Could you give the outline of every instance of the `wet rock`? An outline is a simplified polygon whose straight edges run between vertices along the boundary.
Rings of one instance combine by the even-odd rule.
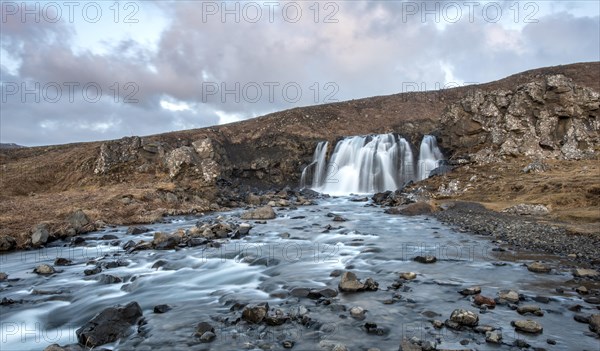
[[[238,229],[237,229],[239,234],[243,236],[244,235],[248,235],[250,230],[253,227],[248,223],[243,223],[239,225]]]
[[[196,326],[196,330],[195,335],[199,337],[202,342],[209,342],[213,341],[216,337],[215,331],[213,326],[210,324],[206,322],[201,322]]]
[[[517,312],[522,315],[528,314],[533,314],[537,316],[543,316],[544,314],[540,307],[532,305],[523,305],[525,306],[520,306],[517,308]]]
[[[551,268],[539,262],[535,262],[528,265],[527,264],[527,269],[532,272],[537,273],[549,273],[551,270]]]
[[[450,317],[450,321],[454,322],[460,325],[466,326],[473,327],[477,325],[479,321],[478,315],[474,312],[462,309],[457,309],[452,312]]]
[[[242,313],[242,319],[248,322],[252,323],[257,324],[263,321],[263,320],[267,315],[269,308],[268,303],[261,303],[261,304],[245,307]]]
[[[290,290],[290,295],[296,297],[308,297],[310,290],[307,288],[294,288]]]
[[[165,313],[172,309],[170,305],[166,304],[160,304],[162,305],[158,305],[154,306],[153,311],[155,313],[160,314]]]
[[[437,260],[436,256],[428,255],[426,256],[416,256],[413,260],[420,263],[428,264],[435,263]]]
[[[589,269],[578,268],[574,270],[573,269],[573,274],[575,277],[579,277],[586,278],[595,277],[599,275],[598,271],[597,271],[593,269]]]
[[[362,307],[354,306],[356,307],[352,307],[349,312],[352,317],[359,320],[363,320],[365,317],[365,311]]]
[[[387,334],[387,330],[383,328],[378,326],[376,323],[370,322],[366,322],[363,327],[367,332],[369,334],[379,335],[383,335]]]
[[[590,320],[590,317],[588,316],[583,315],[579,314],[575,314],[577,315],[574,315],[573,319],[578,322],[581,323],[585,324],[589,324]]]
[[[534,321],[530,320],[520,320],[516,321],[512,321],[511,324],[515,329],[517,331],[534,334],[538,334],[543,332],[543,327],[538,323]]]
[[[596,305],[600,304],[600,296],[589,296],[584,298],[584,301],[590,304],[592,304]]]
[[[153,239],[152,244],[153,247],[158,250],[169,250],[173,249],[179,245],[181,238],[176,235],[168,235],[164,233],[160,232],[156,232]]]
[[[496,344],[501,344],[502,340],[502,336],[501,332],[497,331],[487,331],[485,335],[486,342]]]
[[[270,206],[265,206],[255,209],[244,212],[241,216],[241,219],[247,220],[254,219],[263,220],[276,218],[276,214],[272,207]]]
[[[347,219],[341,216],[337,215],[333,218],[334,223],[335,222],[343,222],[347,221]]]
[[[32,229],[31,240],[31,244],[36,247],[38,247],[45,244],[48,240],[50,233],[50,229],[48,224],[46,223],[42,223],[37,225]]]
[[[339,290],[345,292],[356,292],[360,291],[364,289],[364,284],[360,283],[360,282],[354,273],[350,272],[344,272],[341,277],[340,282],[338,286]]]
[[[474,303],[479,306],[486,306],[491,309],[495,308],[496,304],[495,300],[491,298],[483,296],[484,295],[476,295],[474,298]]]
[[[281,344],[283,348],[289,349],[293,348],[295,344],[294,341],[288,340],[283,340]]]
[[[100,273],[102,270],[102,268],[97,266],[96,267],[89,269],[84,270],[84,275],[88,276],[90,275],[94,275]]]
[[[400,278],[406,280],[411,280],[416,279],[417,275],[416,273],[412,272],[403,272],[405,273],[400,273]]]
[[[115,341],[121,338],[126,337],[131,328],[142,316],[142,310],[137,302],[131,302],[123,306],[121,305],[105,309],[76,331],[76,333],[79,343],[88,347],[94,347]]]
[[[481,293],[481,287],[477,286],[472,287],[466,288],[458,292],[461,294],[467,296],[471,295],[475,295]]]
[[[599,335],[600,335],[600,314],[595,314],[591,316],[589,320],[589,326],[590,330],[594,332]]]
[[[307,297],[312,299],[327,298],[331,298],[337,296],[338,294],[337,290],[329,288],[326,288],[322,289],[314,289],[310,290],[307,296]]]
[[[581,295],[587,295],[589,293],[588,289],[584,286],[580,286],[576,288],[575,287],[575,291]]]
[[[498,293],[500,301],[501,300],[503,300],[512,303],[518,303],[519,301],[519,296],[517,292],[513,290],[503,290]]]
[[[119,277],[111,275],[106,274],[102,274],[98,276],[97,280],[102,284],[110,284],[121,283],[123,280]]]
[[[71,260],[66,258],[59,257],[55,259],[54,264],[56,266],[67,266],[72,264],[72,262]]]
[[[16,240],[13,238],[9,236],[5,235],[0,235],[0,251],[8,251],[13,250],[16,246]]]
[[[0,272],[0,282],[3,282],[7,280],[8,278],[8,274],[7,274],[4,272]]]
[[[102,236],[98,239],[101,240],[116,240],[119,238],[115,235],[110,234],[106,234]]]
[[[34,273],[41,275],[48,275],[53,274],[56,272],[54,268],[50,265],[46,264],[40,264],[42,265],[38,265],[34,270]]]
[[[444,325],[444,322],[443,322],[439,320],[433,320],[432,323],[433,327],[437,329],[441,329]]]
[[[142,226],[133,226],[128,228],[127,233],[128,234],[134,235],[141,234],[151,231],[150,229]]]

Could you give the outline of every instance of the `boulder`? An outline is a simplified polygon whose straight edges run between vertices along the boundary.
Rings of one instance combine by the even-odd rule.
[[[460,325],[466,326],[473,327],[477,325],[479,321],[478,315],[474,312],[462,309],[455,309],[451,314],[450,321],[457,323]]]
[[[5,235],[0,235],[0,251],[8,251],[13,250],[16,246],[16,240],[12,237]]]
[[[551,270],[551,268],[539,262],[534,262],[532,263],[527,265],[527,269],[532,272],[539,273],[549,273]]]
[[[56,272],[54,268],[50,265],[46,264],[41,264],[34,268],[34,273],[41,275],[48,275],[53,274]]]
[[[42,223],[37,225],[32,229],[31,240],[32,245],[36,247],[46,244],[50,235],[50,229],[48,224],[46,223]]]
[[[534,334],[538,334],[543,332],[543,327],[538,323],[534,321],[530,320],[520,320],[516,321],[512,321],[511,324],[515,329],[517,331]]]
[[[70,226],[70,227],[74,229],[77,234],[86,233],[95,230],[95,226],[93,222],[89,218],[82,210],[77,210],[67,217],[67,222]]]
[[[588,269],[578,268],[574,270],[573,271],[573,275],[576,277],[584,278],[595,277],[599,275],[599,272],[593,269]]]
[[[99,313],[83,326],[76,331],[76,333],[79,343],[87,347],[94,347],[116,341],[121,338],[128,336],[131,329],[143,315],[142,310],[137,302],[131,302],[123,306],[120,305],[108,308]]]
[[[269,219],[273,219],[277,216],[275,212],[271,206],[264,206],[256,209],[246,211],[241,215],[241,219],[247,220],[254,219],[260,220]]]
[[[257,324],[263,321],[263,320],[267,315],[269,308],[268,303],[261,303],[261,304],[250,306],[245,307],[242,313],[242,319],[248,322],[252,323]]]

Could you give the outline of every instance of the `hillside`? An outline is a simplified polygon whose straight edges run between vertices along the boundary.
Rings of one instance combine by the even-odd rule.
[[[600,92],[600,62],[594,62],[542,68],[516,74],[494,82],[439,91],[397,94],[287,110],[253,119],[226,125],[154,135],[141,138],[133,137],[111,142],[95,142],[31,148],[0,148],[0,235],[16,236],[19,246],[25,245],[32,226],[48,220],[57,234],[63,229],[66,217],[77,209],[82,209],[93,219],[115,224],[145,223],[157,220],[164,214],[178,214],[207,211],[244,204],[243,191],[255,187],[264,188],[287,185],[296,186],[301,169],[310,161],[317,140],[333,141],[346,135],[392,132],[400,133],[414,143],[425,133],[440,132],[440,122],[450,106],[457,103],[474,90],[485,94],[500,90],[510,90],[527,83],[543,80],[546,76],[560,74],[570,78],[574,85]],[[526,198],[504,197],[503,192],[512,190],[500,186],[483,188],[493,192],[494,196],[460,195],[481,202],[503,199],[503,205],[518,201],[541,202],[543,192]],[[583,202],[566,200],[552,204],[559,207],[560,220],[576,221],[581,217],[569,211],[570,206],[580,208]],[[600,187],[596,165],[592,163],[584,166],[585,187],[582,192]],[[589,203],[584,203],[586,223],[600,221],[600,216]],[[573,181],[581,184],[581,178],[565,176],[560,185],[567,198]],[[450,155],[459,152],[461,146],[451,145],[442,139],[441,144]],[[574,164],[556,161],[553,169],[560,173],[563,168],[572,170]],[[509,172],[504,177],[507,184],[520,177],[519,173]],[[228,190],[217,186],[217,181],[234,183]],[[493,169],[481,167],[477,171],[484,176]],[[516,158],[512,164],[520,166],[527,160]],[[457,176],[471,173],[459,169]],[[229,193],[231,189],[242,198]],[[575,191],[572,196],[584,196]]]

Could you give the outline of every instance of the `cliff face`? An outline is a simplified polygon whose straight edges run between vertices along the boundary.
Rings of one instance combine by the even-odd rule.
[[[569,160],[587,158],[592,158],[597,155],[600,138],[600,94],[595,90],[574,84],[572,80],[562,75],[550,75],[517,87],[512,90],[496,90],[489,92],[478,90],[471,92],[461,100],[448,106],[441,117],[439,131],[441,145],[456,155],[470,155],[473,160],[482,163],[496,162],[510,156],[515,157],[522,156],[541,159],[564,159]]]

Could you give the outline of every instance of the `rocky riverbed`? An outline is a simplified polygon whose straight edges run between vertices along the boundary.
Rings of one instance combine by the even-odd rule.
[[[209,215],[167,218],[164,222],[142,227],[110,227],[80,236],[70,242],[56,241],[38,250],[7,253],[1,256],[0,288],[3,350],[78,349],[83,346],[124,350],[178,349],[207,350],[412,350],[507,349],[520,348],[597,350],[600,345],[598,319],[600,296],[597,271],[588,266],[597,255],[592,249],[566,250],[588,259],[585,263],[546,254],[527,254],[509,250],[510,234],[522,232],[509,217],[495,216],[496,226],[473,205],[457,205],[433,216],[388,214],[366,197],[318,198],[313,206],[279,206],[222,212]],[[485,222],[493,232],[504,233],[500,243],[490,242]],[[457,230],[439,221],[464,225]]]

